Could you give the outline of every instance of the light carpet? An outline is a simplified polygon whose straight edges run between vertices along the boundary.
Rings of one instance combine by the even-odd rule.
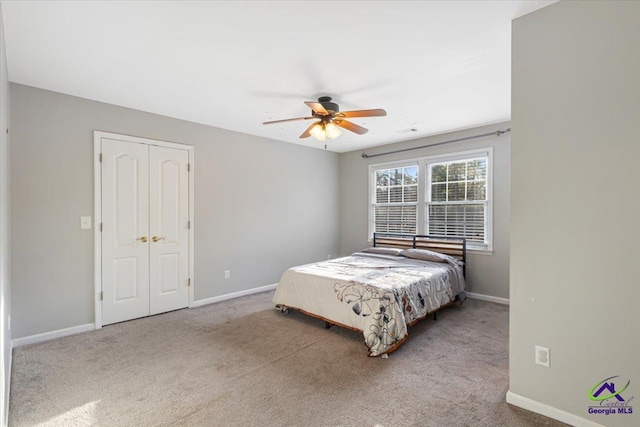
[[[473,300],[441,310],[436,321],[427,319],[410,328],[408,340],[387,359],[368,357],[362,334],[334,326],[326,331],[323,321],[296,312],[285,314],[276,311],[271,303],[272,291],[198,308],[182,310],[105,327],[99,330],[14,349],[10,407],[10,426],[158,426],[163,425],[202,426],[560,426],[564,424],[509,405],[505,401],[508,384],[508,307],[488,302]]]

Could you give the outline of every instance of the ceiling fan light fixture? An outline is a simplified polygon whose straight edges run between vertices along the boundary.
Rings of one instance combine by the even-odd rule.
[[[322,123],[318,122],[309,130],[309,133],[315,138],[321,141],[325,141],[326,139],[326,133],[324,127]]]
[[[342,133],[337,125],[332,122],[329,122],[325,124],[325,133],[328,138],[333,139],[334,139]]]

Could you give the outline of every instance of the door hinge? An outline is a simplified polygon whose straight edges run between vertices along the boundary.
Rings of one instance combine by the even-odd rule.
[[[103,223],[102,224],[101,222],[99,227],[101,233],[103,230]]]
[[[100,297],[99,295],[101,302],[103,299],[103,291],[101,291],[100,293]]]
[[[186,228],[191,229],[191,221],[189,220],[187,225],[188,227]]]
[[[191,285],[191,280],[189,277],[187,280],[187,286],[190,287]]]
[[[190,163],[188,163],[187,166],[187,170],[190,171],[191,170]]]
[[[99,156],[99,162],[102,162],[102,153],[100,153]]]

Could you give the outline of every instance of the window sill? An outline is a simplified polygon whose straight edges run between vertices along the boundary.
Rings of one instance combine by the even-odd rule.
[[[485,249],[481,249],[467,248],[467,254],[472,254],[485,255],[489,255],[489,256],[493,254],[493,250]]]

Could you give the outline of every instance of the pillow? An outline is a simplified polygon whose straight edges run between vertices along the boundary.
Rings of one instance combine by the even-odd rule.
[[[401,256],[402,255],[408,258],[443,263],[449,263],[455,265],[462,263],[455,258],[448,255],[424,249],[406,249],[401,252]]]
[[[376,254],[393,255],[397,256],[401,255],[402,249],[395,248],[373,247],[368,247],[370,248],[363,249],[361,252],[371,253]]]

